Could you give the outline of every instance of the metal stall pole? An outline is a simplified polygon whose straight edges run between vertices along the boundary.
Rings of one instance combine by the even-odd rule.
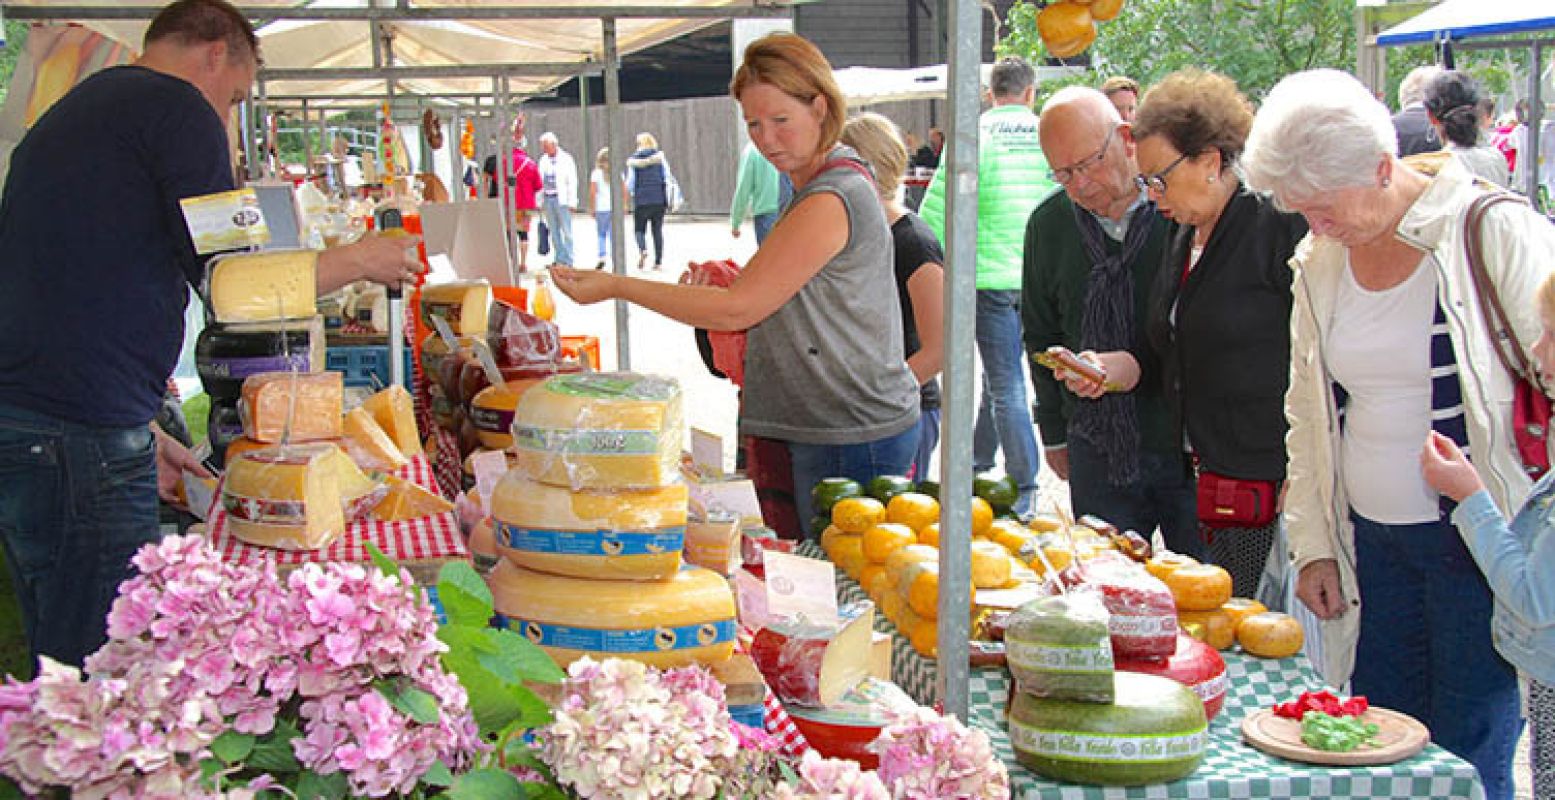
[[[254,104],[251,99],[245,99],[240,106],[240,130],[241,144],[245,160],[244,180],[252,180],[256,159],[253,132]]]
[[[300,117],[300,132],[303,141],[305,180],[311,183],[313,162],[313,155],[312,144],[308,129],[310,117],[308,100],[304,99],[301,103]]]
[[[944,425],[941,473],[942,518],[938,612],[938,663],[937,694],[946,713],[967,721],[969,700],[970,540],[970,494],[964,490],[972,486],[973,362],[975,307],[975,273],[978,203],[978,120],[980,87],[981,5],[975,0],[951,0],[948,77],[950,116],[945,167],[948,172],[944,337],[946,343]]]
[[[579,87],[579,100],[582,147],[582,154],[589,164],[593,163],[595,151],[593,145],[589,122],[590,99],[589,94],[589,75],[585,73],[578,75]],[[585,174],[589,173],[589,169],[585,167]]]
[[[261,140],[262,150],[259,154],[259,159],[250,161],[250,180],[264,178],[264,172],[260,167],[260,163],[268,164],[273,146],[269,104],[267,100],[267,82],[261,79],[257,81],[257,119],[261,133]]]
[[[391,386],[405,386],[403,355],[404,347],[404,305],[403,290],[397,286],[388,291],[388,348]],[[384,65],[393,63],[393,52],[392,37],[384,32],[376,21],[371,24],[371,32],[375,45],[373,49],[374,66],[381,69]],[[395,106],[396,80],[391,77],[385,81],[387,100],[385,106],[386,121],[392,121]],[[394,174],[385,174],[384,179],[391,188],[394,183]],[[395,143],[391,140],[382,144],[392,149]],[[379,125],[381,141],[383,126]],[[392,189],[384,194],[392,193]]]
[[[1543,207],[1540,203],[1539,190],[1540,186],[1539,171],[1540,142],[1542,135],[1543,101],[1542,96],[1543,44],[1537,40],[1531,43],[1531,67],[1529,73],[1529,115],[1525,137],[1527,154],[1519,154],[1519,164],[1526,164],[1524,188],[1529,199],[1541,213],[1549,213],[1551,209]]]
[[[623,203],[616,192],[622,165],[623,149],[617,138],[617,125],[620,109],[620,96],[616,26],[616,18],[608,17],[602,19],[605,66],[606,126],[606,139],[610,146],[609,165],[609,184],[612,194],[612,208],[620,210],[611,216],[611,235],[615,245],[611,251],[614,272],[618,275],[626,275],[625,249],[622,245],[625,232]],[[628,303],[617,298],[615,305],[617,344],[617,370],[630,371],[630,340]]]
[[[516,202],[516,187],[510,187],[508,181],[512,177],[511,150],[515,143],[512,138],[513,119],[509,114],[509,101],[507,87],[507,77],[493,77],[495,107],[494,112],[497,129],[495,137],[497,141],[498,177],[500,184],[499,194],[503,201],[504,230],[510,255],[508,262],[510,285],[518,286],[520,281],[518,265],[524,254],[517,249],[527,245],[517,238],[517,223],[512,210]]]

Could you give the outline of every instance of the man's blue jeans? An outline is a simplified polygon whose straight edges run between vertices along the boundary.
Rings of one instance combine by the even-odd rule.
[[[557,195],[545,194],[543,201],[543,214],[549,233],[555,263],[571,266],[574,265],[573,254],[573,239],[571,209],[560,203]]]
[[[130,558],[141,545],[159,539],[154,436],[146,425],[126,429],[89,427],[6,406],[0,406],[0,526],[7,561],[21,608],[32,659],[41,654],[77,666],[106,640],[106,617],[121,582],[133,574]]]
[[[974,428],[973,467],[980,472],[992,469],[997,450],[1003,448],[1005,473],[1014,479],[1021,492],[1013,511],[1023,515],[1032,511],[1037,487],[1036,476],[1040,463],[1023,370],[1024,355],[1018,291],[977,290],[976,295],[976,342],[984,373],[983,393]]]
[[[1479,771],[1488,800],[1510,800],[1514,795],[1512,768],[1515,746],[1522,727],[1516,672],[1494,651],[1491,634],[1492,592],[1451,521],[1399,525],[1378,523],[1352,513],[1362,617],[1351,689],[1377,705],[1410,714],[1428,727],[1433,741],[1473,764]]]
[[[1076,516],[1092,514],[1124,530],[1134,530],[1147,538],[1159,527],[1168,549],[1202,559],[1204,550],[1196,509],[1196,483],[1184,454],[1143,451],[1139,454],[1139,480],[1123,487],[1110,484],[1106,459],[1093,445],[1071,434],[1067,444],[1070,474],[1069,479],[1072,508]]]
[[[813,537],[808,528],[815,511],[810,493],[821,479],[829,477],[849,477],[865,486],[874,477],[884,475],[906,475],[910,468],[919,443],[919,426],[915,424],[901,433],[875,441],[848,445],[819,445],[788,442],[794,481],[794,499],[800,525],[805,528],[807,537]]]
[[[758,246],[763,243],[780,216],[776,211],[762,214],[754,214],[753,221],[755,235]]]

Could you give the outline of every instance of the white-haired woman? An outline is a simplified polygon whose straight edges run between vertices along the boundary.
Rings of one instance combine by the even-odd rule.
[[[1450,159],[1431,177],[1398,160],[1395,133],[1386,110],[1354,77],[1328,69],[1290,75],[1274,87],[1256,117],[1241,164],[1247,184],[1306,217],[1312,233],[1296,250],[1290,387],[1287,396],[1289,468],[1285,515],[1299,597],[1322,620],[1323,674],[1335,686],[1352,679],[1354,692],[1423,720],[1435,741],[1477,766],[1491,800],[1512,797],[1511,763],[1521,725],[1515,672],[1494,651],[1490,630],[1492,595],[1449,515],[1453,506],[1426,483],[1417,462],[1433,429],[1467,449],[1503,514],[1519,508],[1532,486],[1515,451],[1511,426],[1513,380],[1499,362],[1468,267],[1463,240],[1465,214],[1480,191],[1462,165]],[[1493,206],[1481,225],[1487,268],[1521,344],[1530,347],[1542,330],[1530,298],[1551,269],[1555,229],[1524,206],[1506,203]]]

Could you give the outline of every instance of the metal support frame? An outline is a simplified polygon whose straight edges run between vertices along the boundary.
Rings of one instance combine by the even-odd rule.
[[[323,21],[397,21],[424,22],[454,20],[506,20],[519,19],[540,20],[617,18],[624,19],[713,19],[782,17],[790,14],[793,3],[760,2],[747,5],[692,7],[668,6],[463,6],[410,7],[404,4],[393,7],[238,6],[237,10],[249,19],[260,23],[278,20]],[[103,6],[81,5],[19,6],[7,5],[5,15],[14,20],[150,20],[161,10],[161,6]]]
[[[942,487],[970,487],[973,479],[971,459],[973,420],[975,290],[978,201],[978,168],[982,8],[977,0],[950,0],[948,79],[950,120],[942,169],[947,169],[946,216],[947,222],[944,337],[946,343],[944,425],[941,467]],[[971,501],[967,493],[953,490],[943,492],[938,611],[938,663],[937,694],[945,712],[967,721],[969,704],[969,658]]]
[[[523,64],[481,64],[402,66],[284,68],[264,68],[259,71],[258,78],[269,81],[333,80],[408,80],[419,79],[482,78],[495,74],[515,76],[561,76],[570,77],[581,74],[597,74],[598,70],[585,64],[565,62],[536,62]]]
[[[612,204],[611,231],[613,242],[611,253],[614,274],[626,275],[624,205],[615,190],[622,168],[625,151],[623,145],[624,127],[618,124],[620,115],[619,58],[617,50],[616,18],[607,17],[601,20],[605,66],[604,76],[606,103],[606,138],[610,148],[608,173]],[[629,305],[625,300],[617,299],[615,305],[617,352],[617,370],[630,371]]]

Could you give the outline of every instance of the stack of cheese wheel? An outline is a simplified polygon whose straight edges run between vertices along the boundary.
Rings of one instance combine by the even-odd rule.
[[[660,668],[726,660],[732,653],[736,626],[733,594],[725,578],[709,570],[681,564],[687,516],[687,487],[677,479],[682,433],[681,391],[672,380],[626,373],[581,373],[555,376],[521,394],[513,411],[514,465],[494,490],[491,506],[495,539],[504,559],[489,576],[496,607],[512,627],[545,649],[563,668],[581,655],[633,658]]]

